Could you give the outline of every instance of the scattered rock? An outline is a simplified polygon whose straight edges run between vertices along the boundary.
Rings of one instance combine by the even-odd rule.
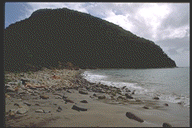
[[[59,106],[57,110],[55,111],[60,112],[63,111],[61,110],[63,109]]]
[[[44,113],[44,110],[40,109],[38,109],[34,112],[39,113]]]
[[[79,88],[79,93],[82,94],[88,94],[88,92],[85,88],[81,88],[80,90]]]
[[[83,101],[79,101],[82,103],[88,103],[87,100],[81,100]]]
[[[80,106],[74,105],[72,107],[73,110],[82,111],[87,111],[87,109]]]
[[[159,97],[155,97],[152,99],[159,100]]]
[[[137,121],[142,123],[143,121],[144,123],[144,120],[138,117],[130,112],[127,112],[126,115],[129,119],[133,119]]]
[[[49,96],[45,95],[40,95],[40,98],[43,99],[49,99]]]
[[[133,99],[133,97],[127,93],[125,94],[126,98],[131,99]]]
[[[161,126],[166,127],[172,127],[172,125],[168,123],[163,123],[163,125]]]
[[[98,99],[105,99],[107,97],[104,95],[100,96],[98,96]]]

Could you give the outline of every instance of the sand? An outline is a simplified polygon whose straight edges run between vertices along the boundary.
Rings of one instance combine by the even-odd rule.
[[[77,88],[73,88],[74,86],[79,85],[74,82],[76,78],[80,79],[78,75],[84,70],[69,70],[65,69],[59,70],[50,70],[46,69],[44,70],[32,73],[29,75],[24,73],[24,75],[11,73],[8,73],[7,76],[13,80],[21,78],[34,78],[43,82],[37,86],[42,85],[44,80],[44,85],[50,88],[42,88],[34,89],[32,93],[23,94],[19,94],[16,92],[6,92],[5,94],[10,96],[5,96],[5,126],[20,127],[162,127],[163,123],[168,123],[175,127],[189,127],[190,125],[189,108],[183,106],[178,104],[168,103],[169,106],[165,106],[163,101],[147,98],[140,101],[137,95],[133,95],[134,99],[138,100],[129,100],[123,101],[118,99],[112,100],[108,94],[96,92],[88,91],[88,94],[80,94]],[[132,119],[126,118],[126,112],[130,112],[134,114],[145,121],[142,123]],[[13,109],[17,110],[17,109],[22,108],[26,108],[27,112],[23,114],[15,114],[14,116],[10,116],[10,110]],[[80,106],[87,109],[87,111],[77,111],[72,109],[73,105]],[[106,95],[106,99],[98,99],[98,97],[93,95],[94,93],[98,95]],[[63,95],[75,103],[66,102],[62,97]],[[48,99],[40,99],[40,95],[45,95],[49,97]],[[54,75],[61,77],[58,80],[50,78]],[[62,89],[69,84],[73,87],[66,89]],[[43,113],[38,113],[34,111],[39,110],[43,110]],[[82,100],[85,100],[89,103],[81,103]],[[23,103],[26,102],[30,104],[30,107]],[[149,109],[142,108],[147,105]],[[47,77],[51,79],[46,82]],[[57,111],[59,107],[63,110]],[[41,77],[43,76],[48,76],[45,78]],[[55,84],[55,87],[50,85]],[[20,105],[20,106],[14,104],[16,103]],[[27,88],[29,92],[31,90]],[[86,81],[84,84],[87,85]]]

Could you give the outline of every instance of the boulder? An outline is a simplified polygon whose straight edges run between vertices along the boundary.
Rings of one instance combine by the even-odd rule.
[[[161,126],[166,127],[172,127],[172,125],[168,123],[163,123],[163,125]]]
[[[143,122],[145,121],[142,119],[130,112],[127,112],[126,115],[129,119],[132,119],[142,123]]]
[[[87,111],[87,109],[82,107],[82,106],[77,105],[73,105],[72,108],[73,110],[82,111]]]
[[[166,103],[164,105],[166,106],[170,106]]]
[[[79,93],[82,94],[88,94],[88,92],[85,88],[81,88],[80,90],[79,88]]]

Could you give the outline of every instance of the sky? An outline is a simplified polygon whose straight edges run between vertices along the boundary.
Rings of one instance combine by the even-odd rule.
[[[190,67],[190,49],[189,51],[190,43],[190,23],[189,21],[190,3],[138,3],[122,2],[124,3],[116,2],[6,2],[5,5],[5,19],[4,17],[5,28],[11,24],[27,18],[36,10],[46,8],[56,9],[57,8],[66,8],[89,14],[102,19],[113,23],[118,25],[124,29],[129,31],[138,36],[152,41],[156,44],[159,45],[168,56],[175,61],[178,67]]]

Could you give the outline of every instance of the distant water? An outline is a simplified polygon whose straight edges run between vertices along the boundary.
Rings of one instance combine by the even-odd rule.
[[[84,78],[91,82],[98,83],[107,84],[105,85],[120,87],[126,86],[131,90],[136,90],[136,92],[135,93],[143,95],[147,95],[152,97],[154,96],[158,96],[161,100],[168,101],[174,103],[183,102],[184,106],[188,106],[190,105],[189,98],[190,94],[189,83],[189,72],[190,68],[188,67],[186,68],[173,68],[151,69],[102,69],[92,70],[86,71],[82,74]]]

